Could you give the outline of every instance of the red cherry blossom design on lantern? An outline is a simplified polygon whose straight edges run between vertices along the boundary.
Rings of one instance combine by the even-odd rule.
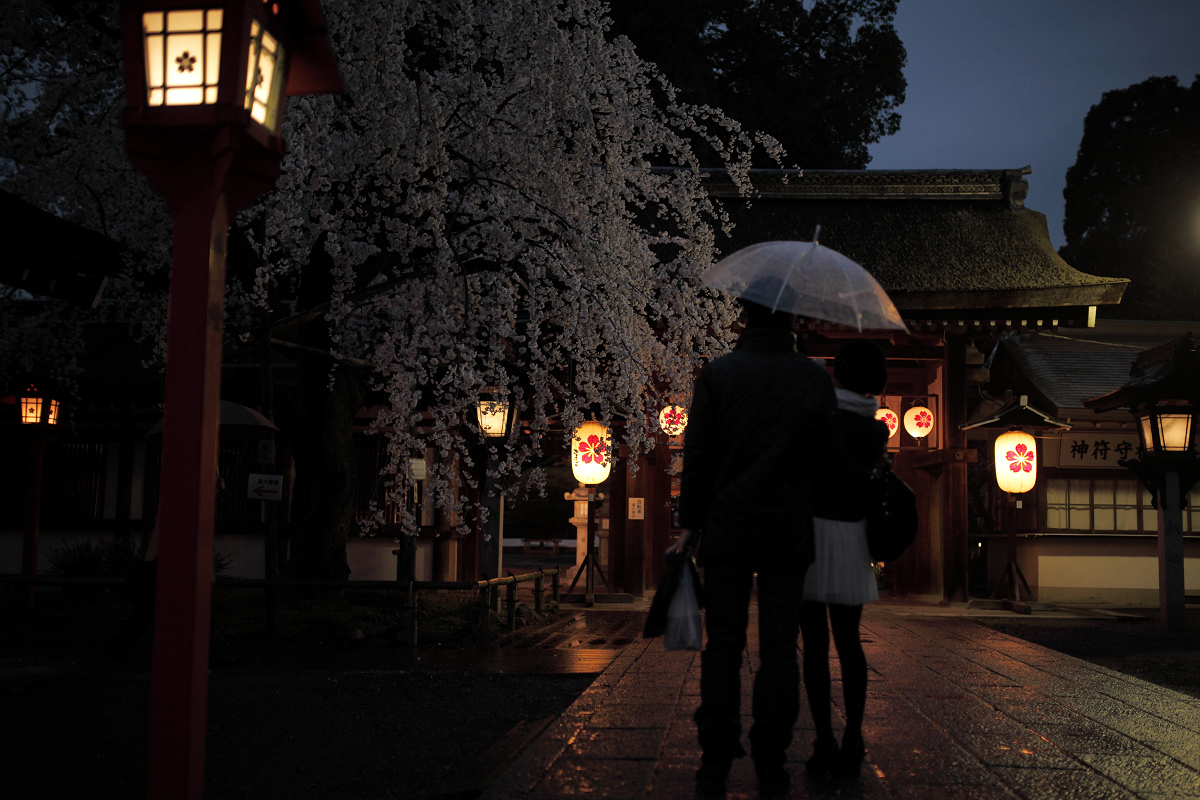
[[[1025,444],[1021,443],[1011,450],[1006,453],[1006,458],[1010,463],[1009,468],[1013,473],[1021,472],[1030,473],[1033,468],[1034,452],[1028,448]]]
[[[883,421],[887,426],[890,434],[894,433],[897,429],[899,420],[894,414],[883,414],[875,418],[878,420]]]
[[[686,413],[679,407],[672,406],[665,409],[662,413],[660,423],[664,431],[670,435],[677,435],[686,427],[687,421]]]
[[[919,411],[913,418],[913,423],[915,427],[919,429],[924,428],[930,428],[932,423],[932,416],[930,412],[926,411]]]
[[[578,449],[581,455],[581,461],[586,464],[594,463],[598,466],[605,466],[608,448],[607,444],[601,440],[599,436],[592,434],[586,441],[580,442]]]

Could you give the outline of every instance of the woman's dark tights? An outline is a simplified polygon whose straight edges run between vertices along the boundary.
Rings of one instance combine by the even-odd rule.
[[[800,624],[803,647],[803,672],[806,691],[818,739],[828,740],[833,738],[831,718],[831,681],[829,667],[829,634],[831,628],[841,667],[847,721],[846,734],[860,735],[866,699],[867,667],[858,628],[863,607],[805,601],[802,605]],[[828,608],[828,625],[825,617]]]

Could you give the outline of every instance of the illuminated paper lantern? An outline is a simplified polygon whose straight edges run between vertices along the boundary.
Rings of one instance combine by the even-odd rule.
[[[1030,434],[1019,430],[1012,430],[1000,435],[995,441],[995,467],[997,482],[1001,490],[1010,493],[1022,493],[1030,491],[1035,486],[1037,471],[1036,448],[1035,438]]]
[[[502,437],[508,435],[512,410],[512,402],[510,398],[503,396],[502,391],[496,387],[487,387],[478,399],[476,407],[477,418],[480,429],[486,437],[493,438]]]
[[[33,424],[56,425],[58,421],[59,409],[60,405],[58,401],[45,396],[37,390],[33,385],[19,396],[20,419],[22,424]]]
[[[659,421],[661,430],[670,436],[676,436],[682,433],[686,427],[688,419],[686,411],[682,406],[671,404],[662,409],[659,415]]]
[[[931,433],[934,422],[933,412],[927,407],[917,405],[905,412],[903,419],[904,428],[909,435],[916,439],[921,439]]]
[[[586,485],[594,485],[602,483],[610,474],[612,458],[612,442],[611,429],[599,422],[589,421],[577,428],[572,436],[571,451],[571,459],[573,475],[577,480]]]
[[[888,428],[888,438],[890,439],[898,433],[900,426],[900,418],[894,411],[886,407],[880,407],[875,414],[875,419],[884,422]]]

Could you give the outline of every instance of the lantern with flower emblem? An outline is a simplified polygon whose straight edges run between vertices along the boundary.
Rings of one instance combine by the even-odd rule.
[[[31,385],[26,391],[20,394],[19,399],[20,417],[22,424],[45,425],[57,425],[60,406],[59,401],[45,396]]]
[[[903,418],[904,427],[906,432],[915,439],[921,439],[931,433],[934,422],[933,412],[928,408],[922,405],[916,405],[906,411]]]
[[[995,443],[995,468],[997,480],[1000,489],[1011,494],[1026,493],[1035,486],[1037,472],[1036,443],[1032,435],[1016,428],[998,436]]]
[[[588,485],[600,484],[608,478],[611,469],[612,455],[612,442],[611,429],[595,420],[584,423],[576,429],[572,437],[571,452],[572,471],[575,478],[582,483]]]
[[[669,436],[678,436],[683,432],[687,425],[688,417],[685,409],[678,405],[672,404],[663,408],[659,415],[660,429]]]
[[[888,428],[888,438],[891,439],[898,433],[900,426],[900,419],[896,412],[889,408],[885,407],[880,407],[875,414],[875,419],[884,422]]]

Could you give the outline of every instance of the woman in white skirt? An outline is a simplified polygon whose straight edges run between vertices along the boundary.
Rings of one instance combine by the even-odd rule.
[[[839,408],[837,418],[846,457],[841,468],[826,476],[820,490],[814,494],[815,558],[806,575],[801,620],[804,682],[817,734],[812,757],[806,763],[811,777],[857,777],[865,751],[861,731],[866,696],[867,667],[858,630],[863,605],[879,598],[865,534],[866,487],[869,473],[886,450],[887,426],[874,418],[887,380],[886,357],[877,343],[855,339],[839,349],[834,366],[834,380]],[[841,667],[847,722],[841,748],[835,740],[831,722],[831,682],[829,668],[829,637],[831,628]]]

